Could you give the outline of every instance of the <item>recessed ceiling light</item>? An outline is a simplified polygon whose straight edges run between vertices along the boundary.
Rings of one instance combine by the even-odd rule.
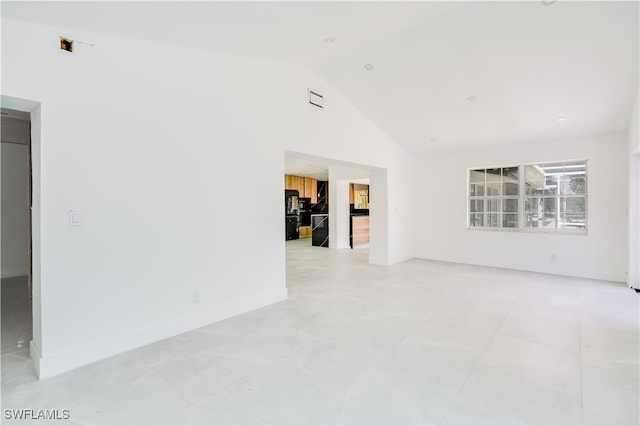
[[[551,5],[557,1],[555,0],[541,0],[542,5],[547,6]]]
[[[467,99],[468,102],[474,102],[478,100],[478,97],[476,96],[469,96]]]
[[[333,37],[329,37],[324,39],[325,43],[331,43],[335,41],[335,38]]]
[[[556,117],[556,122],[563,122],[567,121],[567,117],[558,117],[557,119]]]
[[[368,63],[364,65],[364,69],[369,71],[373,70],[374,66],[373,65]]]

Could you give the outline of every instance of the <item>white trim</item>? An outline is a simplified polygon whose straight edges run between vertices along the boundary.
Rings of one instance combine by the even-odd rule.
[[[41,163],[40,159],[41,145],[41,106],[40,102],[0,94],[0,106],[4,108],[29,113],[31,126],[30,130],[31,134],[30,148],[32,204],[31,217],[31,229],[30,233],[32,256],[31,260],[32,288],[32,340],[30,344],[30,357],[37,375],[40,376],[42,356],[42,348],[38,345],[42,345],[41,296],[41,195]]]
[[[41,368],[41,362],[42,358],[40,349],[32,339],[30,342],[30,358],[35,371],[38,378],[41,378],[40,374]]]
[[[586,236],[588,233],[586,229],[574,229],[574,230],[567,228],[562,229],[548,228],[503,228],[479,227],[475,227],[467,226],[467,230],[473,231],[512,232],[522,233],[541,234],[566,235]]]
[[[625,283],[627,279],[626,274],[618,271],[595,268],[591,268],[582,264],[579,268],[573,267],[563,267],[557,264],[553,266],[547,266],[543,265],[538,262],[521,262],[490,258],[478,257],[461,256],[453,254],[440,253],[418,252],[415,257],[420,259],[483,266],[517,270],[573,277]]]

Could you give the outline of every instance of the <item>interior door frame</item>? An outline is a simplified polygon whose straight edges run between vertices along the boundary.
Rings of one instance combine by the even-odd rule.
[[[26,158],[27,174],[26,179],[27,183],[26,192],[26,211],[27,227],[26,231],[27,247],[25,255],[27,256],[27,275],[28,297],[32,299],[32,270],[33,272],[32,257],[32,213],[33,187],[32,171],[31,128],[31,118],[29,112],[20,110],[2,107],[2,115],[3,119],[27,122],[25,135],[20,132],[16,133],[10,132],[10,136],[6,138],[3,136],[2,144],[18,145],[26,148]]]
[[[33,194],[32,159],[31,136],[31,117],[29,120],[29,139],[27,151],[28,151],[28,204],[27,208],[28,222],[28,260],[29,264],[28,269],[28,288],[29,298],[33,299],[33,255],[32,224]]]
[[[32,306],[32,338],[29,348],[30,356],[36,375],[40,378],[41,368],[43,335],[42,298],[41,232],[41,184],[42,104],[38,101],[15,97],[2,94],[0,98],[0,106],[4,108],[30,113],[30,136],[28,145],[30,178],[29,211],[29,246],[30,268],[28,280]]]

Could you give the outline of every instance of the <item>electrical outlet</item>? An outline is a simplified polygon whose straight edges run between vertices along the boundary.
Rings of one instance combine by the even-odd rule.
[[[192,296],[192,303],[195,305],[200,303],[200,293],[197,291],[195,291]]]

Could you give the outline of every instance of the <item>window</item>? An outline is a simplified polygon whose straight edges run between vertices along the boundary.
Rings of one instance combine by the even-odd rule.
[[[587,225],[587,196],[586,185],[587,181],[586,160],[545,163],[469,170],[469,196],[468,223],[470,228],[552,231],[559,230],[570,232],[586,233]]]
[[[519,167],[498,168],[470,170],[470,226],[474,227],[503,228],[518,228],[519,180]]]

